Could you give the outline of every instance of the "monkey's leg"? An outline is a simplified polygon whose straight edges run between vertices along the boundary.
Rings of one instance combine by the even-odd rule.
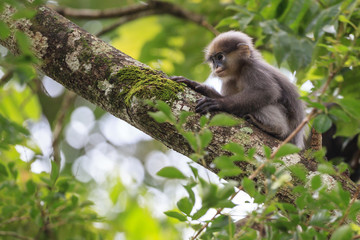
[[[287,119],[285,112],[281,108],[281,107],[277,105],[268,105],[255,112],[246,115],[245,118],[258,127],[262,130],[282,140],[286,138],[289,135],[290,131],[288,124]]]

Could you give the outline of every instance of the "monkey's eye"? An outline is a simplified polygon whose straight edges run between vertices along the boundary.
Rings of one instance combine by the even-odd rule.
[[[219,61],[220,61],[224,60],[225,57],[224,56],[222,53],[220,53],[216,55],[216,59]]]

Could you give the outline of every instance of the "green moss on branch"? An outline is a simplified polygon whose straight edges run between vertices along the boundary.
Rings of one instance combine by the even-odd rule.
[[[135,97],[141,99],[152,99],[154,98],[158,100],[168,101],[172,101],[177,99],[177,93],[178,93],[184,90],[184,85],[178,83],[167,78],[161,73],[153,70],[149,68],[144,68],[132,66],[122,68],[115,76],[115,80],[120,81],[123,86],[119,95],[123,98],[126,105],[130,105],[130,102],[134,96]]]

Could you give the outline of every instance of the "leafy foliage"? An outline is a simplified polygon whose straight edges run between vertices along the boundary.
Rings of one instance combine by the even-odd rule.
[[[279,148],[275,154],[271,155],[269,148],[264,147],[264,154],[266,158],[259,162],[255,157],[252,148],[246,154],[242,146],[234,143],[230,143],[223,147],[234,154],[230,156],[219,156],[214,161],[216,167],[220,170],[218,176],[223,177],[236,176],[242,173],[236,163],[242,160],[256,167],[251,177],[244,177],[241,182],[230,181],[219,185],[207,182],[196,173],[188,179],[188,183],[183,186],[189,194],[189,197],[182,198],[177,203],[178,210],[172,210],[165,212],[166,215],[182,222],[186,222],[194,229],[196,238],[205,229],[200,239],[251,239],[260,234],[261,238],[280,239],[329,239],[351,239],[357,232],[356,227],[357,221],[356,217],[360,208],[360,201],[352,198],[349,192],[345,191],[339,182],[328,182],[329,175],[341,175],[343,171],[337,171],[331,163],[322,161],[318,166],[318,172],[309,172],[300,165],[293,165],[289,167],[283,162],[282,158],[301,150],[291,144],[286,144]],[[188,137],[189,133],[182,129],[182,124],[176,120],[175,116],[169,113],[163,102],[159,101],[154,105],[159,111],[150,115],[155,116],[163,115],[161,122],[168,122],[174,125],[186,139],[191,140],[190,144],[195,152],[193,159],[201,164],[206,153],[205,149],[207,145],[199,145],[201,137],[208,127],[213,126],[215,122],[222,126],[222,121],[228,120],[229,116],[221,114],[214,117],[216,121],[200,119],[201,128],[198,133],[191,132],[191,138]],[[234,223],[230,215],[222,212],[225,208],[233,208],[237,206],[231,201],[237,195],[235,188],[242,189],[253,198],[254,202],[258,204],[256,209],[249,214],[239,229],[235,230]],[[181,172],[174,167],[166,167],[159,171],[159,175],[170,179],[179,177],[183,178]],[[280,201],[275,195],[284,188],[288,189],[296,198],[293,204]],[[201,208],[194,209],[194,195],[192,189],[198,185],[201,190]],[[260,173],[266,178],[266,186],[260,186],[255,183],[254,178],[259,177]],[[209,222],[205,216],[212,209],[216,209],[215,214]],[[293,176],[301,181],[306,185],[300,184],[296,186],[292,185]],[[256,233],[259,228],[263,230]],[[200,221],[200,225],[195,223]]]
[[[89,146],[76,151],[61,139],[59,146],[66,157],[66,165],[61,167],[36,144],[31,133],[31,124],[45,116],[54,132],[59,123],[67,126],[72,108],[66,113],[62,123],[59,119],[59,109],[64,96],[52,99],[42,92],[34,64],[40,61],[31,53],[31,44],[25,35],[19,31],[14,35],[21,51],[16,57],[0,46],[0,213],[0,239],[22,239],[113,239],[122,231],[128,239],[177,239],[180,234],[176,231],[172,220],[185,223],[195,231],[203,239],[357,239],[360,233],[357,217],[360,209],[360,202],[343,189],[339,182],[329,182],[329,175],[341,175],[348,168],[343,164],[337,165],[323,160],[324,150],[312,154],[319,162],[317,172],[309,172],[300,164],[286,167],[282,158],[299,151],[294,145],[285,145],[272,157],[271,148],[263,147],[263,158],[255,157],[255,149],[246,150],[233,142],[222,147],[232,155],[218,156],[213,163],[219,170],[218,177],[228,178],[245,173],[237,166],[242,163],[253,165],[255,173],[262,174],[267,184],[259,187],[254,176],[244,177],[240,183],[230,181],[220,184],[208,183],[190,163],[191,176],[175,166],[168,166],[158,171],[158,176],[174,181],[182,181],[185,193],[176,204],[177,209],[164,212],[171,220],[158,220],[143,202],[147,193],[143,187],[135,192],[133,188],[126,186],[118,179],[109,186],[102,187],[109,197],[113,212],[101,219],[88,199],[93,183],[82,183],[75,179],[71,171],[75,159],[90,151]],[[231,3],[227,1],[181,1],[171,1],[186,9],[202,14],[221,31],[232,29],[244,31],[254,38],[255,46],[260,49],[268,62],[288,69],[293,73],[299,86],[310,81],[313,87],[310,93],[303,92],[303,98],[309,108],[316,108],[318,113],[311,125],[319,132],[324,132],[333,124],[337,125],[336,135],[352,139],[360,133],[360,107],[359,103],[360,75],[359,59],[360,55],[359,28],[360,14],[358,1],[352,0],[339,1],[281,0],[272,1],[236,0]],[[185,75],[190,78],[201,81],[207,78],[210,69],[203,63],[202,50],[213,37],[207,30],[185,20],[167,16],[157,16],[133,22],[105,36],[105,40],[110,41],[121,50],[132,53],[134,57],[154,68],[160,69],[171,75]],[[222,114],[210,119],[204,116],[199,119],[199,132],[184,131],[183,126],[192,113],[183,112],[175,118],[166,102],[157,102],[154,106],[160,111],[149,114],[159,122],[168,122],[174,125],[193,149],[192,160],[204,165],[204,157],[213,137],[209,127],[218,126],[232,126],[238,124],[238,120]],[[245,190],[257,205],[254,211],[250,211],[239,229],[232,216],[221,209],[235,210],[233,199],[239,188]],[[16,9],[15,19],[30,18],[34,16],[36,7],[45,1],[1,0],[0,13],[4,11],[6,4]],[[139,1],[80,1],[58,0],[59,5],[80,8],[112,8],[134,4]],[[35,173],[31,171],[33,164],[40,159],[51,160],[51,173]],[[107,27],[117,20],[110,19],[101,21],[73,20],[86,29],[95,26]],[[297,197],[293,205],[276,199],[276,193],[285,188]],[[6,39],[12,34],[5,21],[0,21],[0,40]],[[25,162],[20,160],[18,147],[29,149],[34,153]],[[146,183],[152,188],[161,189],[162,185],[152,179]],[[100,119],[105,112],[95,108],[95,116]],[[336,103],[335,107],[327,109],[327,103]],[[251,129],[241,129],[245,132],[251,133]],[[293,185],[294,179],[302,184]],[[77,105],[87,105],[78,100]]]

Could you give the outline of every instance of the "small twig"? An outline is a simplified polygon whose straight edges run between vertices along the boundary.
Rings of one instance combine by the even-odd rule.
[[[11,70],[9,71],[1,77],[0,82],[0,86],[2,86],[6,84],[13,76],[14,72],[15,71]]]
[[[64,127],[64,120],[69,108],[72,104],[77,95],[75,93],[68,91],[66,91],[65,95],[62,102],[60,109],[55,121],[56,124],[54,128],[53,137],[53,141],[52,143],[54,160],[60,167],[60,151],[59,144],[60,140]]]
[[[313,108],[311,112],[307,115],[293,132],[279,145],[271,155],[270,158],[274,158],[274,157],[281,147],[287,143],[289,143],[296,135],[317,113],[318,112],[317,109]]]
[[[7,236],[16,238],[24,240],[33,240],[34,238],[24,236],[19,234],[15,232],[7,231],[0,231],[0,236]]]
[[[13,217],[9,219],[8,219],[5,221],[0,223],[0,227],[1,226],[14,222],[25,220],[29,219],[29,217],[27,216],[22,216],[20,217]]]
[[[347,208],[344,215],[341,220],[340,220],[338,225],[341,226],[345,221],[350,211],[350,209],[354,203],[358,198],[358,196],[360,193],[360,184],[359,184],[354,195],[353,196],[350,202],[350,203]]]
[[[122,17],[117,21],[109,26],[106,27],[96,34],[98,37],[103,35],[107,33],[112,31],[118,27],[125,24],[129,22],[137,19],[155,14],[154,11],[150,10],[149,11],[145,11],[137,13],[132,14],[127,16]]]

